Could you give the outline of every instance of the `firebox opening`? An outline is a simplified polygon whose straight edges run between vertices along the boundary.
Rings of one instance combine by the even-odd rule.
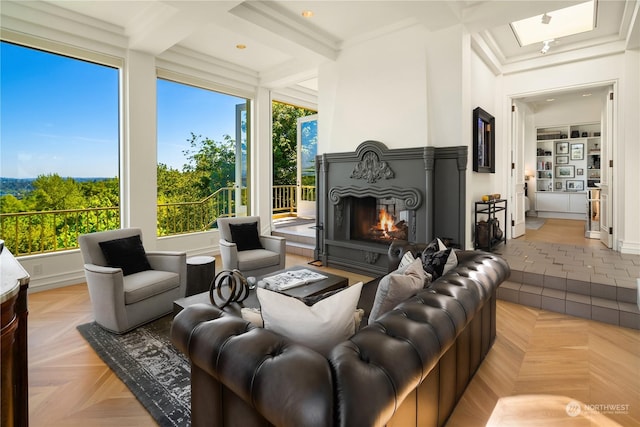
[[[394,198],[379,198],[369,197],[357,198],[353,197],[351,200],[351,238],[355,240],[362,240],[383,243],[387,244],[396,239],[407,240],[409,225],[409,211],[405,209],[401,200]]]

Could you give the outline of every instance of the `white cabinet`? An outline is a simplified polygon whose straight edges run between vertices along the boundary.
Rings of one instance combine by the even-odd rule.
[[[555,217],[568,218],[583,219],[587,211],[587,196],[586,192],[551,192],[546,191],[542,192],[536,192],[536,204],[535,208],[543,217]]]
[[[560,212],[564,212],[568,210],[568,199],[567,194],[563,193],[555,192],[536,192],[536,211]]]
[[[568,193],[568,211],[572,213],[587,214],[587,193]]]

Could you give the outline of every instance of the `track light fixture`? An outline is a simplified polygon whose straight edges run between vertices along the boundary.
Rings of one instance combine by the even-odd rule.
[[[554,41],[553,39],[549,40],[545,40],[543,43],[543,45],[540,51],[541,54],[545,54],[549,51],[550,47],[550,43]]]
[[[546,13],[545,12],[541,18],[541,23],[544,24],[549,24],[550,20],[551,20],[551,16]]]

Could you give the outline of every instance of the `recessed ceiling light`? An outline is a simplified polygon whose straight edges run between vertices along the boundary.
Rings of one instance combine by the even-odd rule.
[[[303,11],[302,11],[301,15],[306,18],[310,18],[313,17],[314,14],[313,11],[309,10],[305,10]]]
[[[581,95],[584,97],[592,96],[592,93],[585,93]]]
[[[550,98],[546,99],[547,102],[551,102],[555,101],[555,98]]]
[[[236,48],[241,50],[246,49],[247,46],[244,44],[238,44],[237,43]]]
[[[581,3],[565,8],[547,12],[543,14],[510,23],[510,25],[521,47],[551,39],[555,39],[592,30],[595,28],[596,20],[597,0],[592,0]]]

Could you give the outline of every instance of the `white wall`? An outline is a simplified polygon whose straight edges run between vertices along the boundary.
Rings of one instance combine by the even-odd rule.
[[[318,153],[352,151],[362,142],[368,140],[378,140],[390,148],[427,146],[427,127],[426,64],[423,31],[416,26],[393,34],[344,48],[339,57],[334,63],[327,63],[319,68],[319,136]]]
[[[482,200],[482,195],[499,193],[504,199],[508,198],[509,192],[507,184],[510,170],[509,139],[510,133],[504,130],[508,128],[499,99],[494,95],[500,92],[501,78],[496,76],[475,52],[471,51],[470,76],[471,80],[470,91],[471,106],[463,124],[472,130],[472,110],[478,106],[496,118],[495,134],[495,155],[496,169],[495,173],[479,173],[473,171],[473,136],[471,131],[467,139],[469,143],[469,160],[467,172],[467,205],[468,209],[467,218],[467,247],[473,248],[475,208],[475,202]],[[500,215],[500,227],[507,232],[511,228],[502,223],[502,218]],[[511,214],[508,202],[507,217],[508,223]]]
[[[620,176],[622,187],[618,193],[623,206],[618,218],[621,230],[618,245],[622,253],[629,253],[640,254],[640,199],[640,76],[640,50],[636,49],[632,51],[627,51],[624,56],[623,83],[618,94],[621,111],[621,120],[619,128],[622,142],[621,149],[614,161],[624,166]]]
[[[470,84],[470,71],[469,62],[468,35],[461,25],[426,34],[427,70],[426,74],[428,115],[429,145],[437,147],[467,145],[471,136],[471,103],[469,99],[468,88]],[[468,122],[468,126],[460,124]]]
[[[591,96],[583,97],[578,101],[572,101],[564,102],[560,100],[537,105],[534,111],[534,124],[536,127],[555,126],[594,122],[601,122],[602,106],[602,99],[601,94]],[[585,93],[590,91],[585,89]]]

